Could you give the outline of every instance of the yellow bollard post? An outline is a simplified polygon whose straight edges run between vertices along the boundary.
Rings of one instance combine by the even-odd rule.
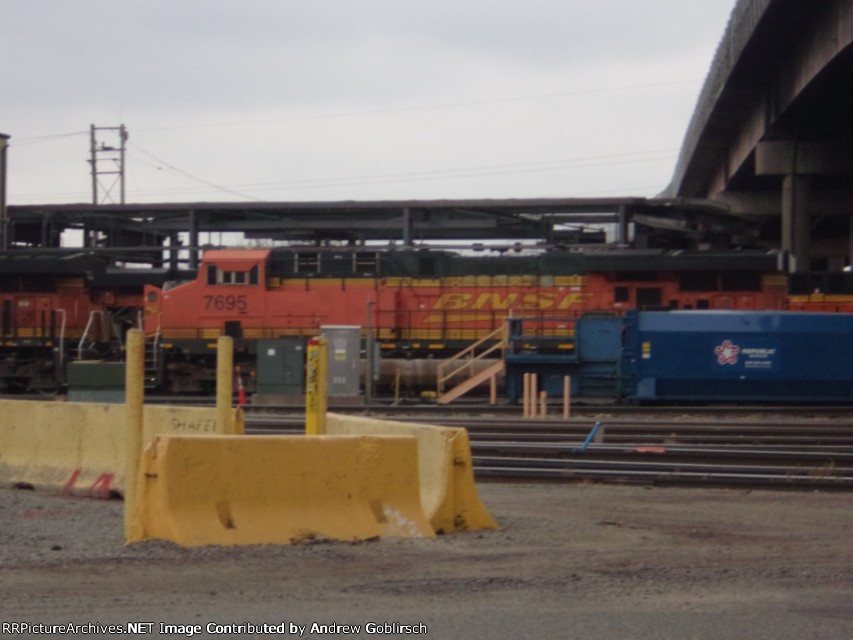
[[[216,405],[217,433],[224,434],[231,434],[232,430],[233,363],[233,339],[228,336],[220,336],[217,341]]]
[[[547,392],[543,390],[539,392],[539,401],[540,407],[539,418],[547,418]]]
[[[307,354],[306,399],[306,424],[305,429],[306,435],[320,435],[326,433],[327,395],[328,370],[327,353],[327,342],[325,337],[320,336],[310,339],[308,343]]]
[[[570,416],[570,405],[571,383],[571,376],[564,376],[563,393],[563,418],[567,420]]]
[[[529,418],[529,399],[530,377],[530,373],[524,373],[523,376],[522,405],[523,403],[523,418]]]
[[[125,385],[126,419],[126,444],[124,478],[124,531],[125,543],[138,537],[134,534],[135,522],[136,491],[138,471],[143,444],[144,360],[144,332],[139,329],[132,329],[127,332],[126,343],[126,366]]]
[[[530,406],[529,419],[535,419],[538,413],[537,409],[538,383],[538,374],[534,373],[531,373],[530,382]]]

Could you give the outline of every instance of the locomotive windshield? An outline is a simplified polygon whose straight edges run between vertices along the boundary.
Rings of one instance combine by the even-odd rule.
[[[211,264],[207,266],[207,285],[254,285],[258,284],[258,277],[259,269],[257,264],[247,271],[239,270],[232,270],[224,269],[216,265]]]

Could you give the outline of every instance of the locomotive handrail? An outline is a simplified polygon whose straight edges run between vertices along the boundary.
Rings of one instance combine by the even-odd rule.
[[[60,369],[64,366],[64,346],[66,323],[66,313],[65,309],[60,308],[53,311],[56,313],[61,315],[61,321],[59,337],[59,346],[58,351],[59,365]]]
[[[100,315],[103,322],[103,311],[99,310],[94,310],[90,312],[90,314],[87,323],[80,340],[78,344],[78,360],[82,360],[82,353],[84,344],[90,328],[93,322],[96,315]]]
[[[158,313],[156,329],[152,338],[152,366],[155,370],[158,369],[159,364],[158,360],[159,346],[161,334],[161,323],[162,315]]]
[[[503,350],[506,344],[507,336],[507,326],[505,322],[497,329],[438,365],[437,370],[437,386],[439,395],[444,392],[444,383],[461,373],[466,369],[473,369],[474,363],[481,360],[499,350]],[[476,356],[476,349],[485,343],[494,340],[500,336],[500,340]],[[469,360],[446,374],[444,372],[457,361],[469,355],[473,355]]]

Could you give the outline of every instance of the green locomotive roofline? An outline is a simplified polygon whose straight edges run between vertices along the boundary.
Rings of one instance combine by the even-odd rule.
[[[382,249],[334,247],[288,247],[261,251],[253,250],[241,255],[239,250],[207,250],[203,262],[207,264],[223,262],[244,262],[251,259],[268,260],[267,278],[364,278],[389,277],[434,278],[473,276],[537,275],[583,275],[600,272],[624,273],[628,279],[651,279],[643,275],[661,272],[719,272],[770,273],[779,271],[779,254],[774,251],[746,251],[722,254],[714,252],[659,250],[594,250],[548,251],[533,255],[467,255],[445,250],[415,249]]]

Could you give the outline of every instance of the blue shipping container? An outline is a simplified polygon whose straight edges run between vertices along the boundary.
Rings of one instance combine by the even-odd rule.
[[[629,312],[625,320],[624,370],[630,380],[629,397],[635,400],[734,402],[752,401],[853,403],[853,314],[835,314],[783,312],[672,311],[668,312]]]

